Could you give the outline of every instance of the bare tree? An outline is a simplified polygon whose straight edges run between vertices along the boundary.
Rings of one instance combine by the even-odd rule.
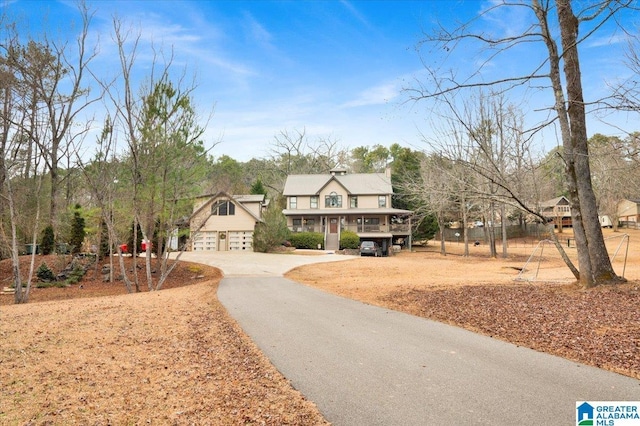
[[[7,247],[11,258],[15,303],[28,303],[34,267],[40,216],[40,199],[42,184],[42,169],[38,174],[37,160],[33,158],[29,149],[25,150],[25,146],[31,146],[31,139],[28,135],[36,126],[31,119],[35,113],[30,108],[33,103],[28,83],[24,80],[25,63],[28,71],[37,69],[40,63],[36,61],[29,61],[19,38],[15,24],[3,22],[7,37],[0,44],[2,51],[0,55],[0,139],[0,196],[1,202],[0,213],[3,219],[8,213],[8,220],[0,222],[0,233],[3,245]],[[25,286],[21,275],[21,263],[19,255],[22,250],[23,238],[30,238],[33,249],[31,253],[29,271]],[[36,172],[32,182],[28,174],[23,174],[33,164]],[[28,211],[32,214],[21,214]]]
[[[289,131],[284,130],[274,137],[266,164],[267,168],[263,170],[260,178],[267,187],[277,194],[282,192],[287,176],[294,174],[303,174],[326,173],[347,157],[346,153],[339,145],[337,141],[329,137],[319,137],[311,139],[307,136],[306,129]]]
[[[85,3],[79,2],[79,9],[81,21],[80,31],[75,41],[75,49],[66,41],[59,43],[52,40],[45,34],[41,42],[30,41],[23,50],[24,65],[19,72],[32,92],[33,100],[32,109],[33,115],[32,126],[26,129],[31,139],[38,147],[48,169],[50,179],[49,222],[57,232],[59,224],[58,220],[60,180],[59,163],[62,158],[69,155],[69,150],[77,150],[84,135],[88,131],[90,123],[87,117],[79,117],[90,105],[100,99],[100,93],[92,97],[86,81],[89,76],[88,67],[97,54],[96,50],[87,50],[87,41],[92,15]]]
[[[456,165],[447,158],[437,154],[431,154],[421,161],[420,173],[419,178],[404,180],[398,184],[404,199],[414,206],[414,222],[419,223],[430,215],[435,216],[440,234],[440,255],[446,255],[445,234],[446,225],[456,217],[458,209],[456,205],[454,184],[455,178],[454,169]]]
[[[632,144],[626,140],[622,140],[617,137],[607,137],[596,133],[589,141],[590,153],[590,161],[593,183],[598,202],[598,214],[609,217],[615,230],[617,230],[618,214],[618,205],[624,198],[634,198],[638,191],[638,178],[640,174],[640,164],[634,160],[633,156],[627,155]]]
[[[423,43],[432,44],[449,52],[459,49],[466,42],[479,43],[488,55],[484,63],[468,75],[444,74],[438,69],[424,63],[430,80],[429,84],[417,82],[409,91],[413,100],[435,99],[471,88],[492,86],[496,91],[505,92],[528,86],[538,89],[547,81],[547,88],[553,96],[554,103],[549,121],[542,123],[537,129],[556,121],[561,131],[569,198],[572,204],[572,217],[581,272],[577,275],[582,286],[588,287],[621,281],[611,266],[597,214],[596,201],[591,182],[586,127],[586,114],[582,88],[578,47],[605,23],[613,18],[623,9],[631,4],[632,0],[589,2],[579,13],[574,13],[570,0],[532,0],[531,4],[502,2],[495,2],[480,15],[484,17],[509,8],[517,8],[529,13],[530,26],[517,35],[496,36],[473,30],[472,26],[475,21],[468,22],[450,31],[444,28],[432,35],[427,35]],[[541,43],[547,53],[542,62],[532,65],[530,73],[520,76],[506,76],[488,81],[482,79],[481,68],[502,55],[508,55],[513,50],[536,42]],[[558,24],[561,46],[557,44],[551,25],[553,19]],[[590,22],[590,28],[578,37],[578,29],[583,22]]]
[[[463,224],[463,238],[465,245],[465,254],[468,254],[467,228],[469,212],[484,208],[486,217],[495,220],[495,213],[490,206],[497,205],[500,209],[501,227],[503,242],[503,255],[506,255],[506,210],[518,211],[542,223],[546,222],[539,209],[540,197],[536,189],[537,164],[531,157],[530,146],[531,140],[523,139],[522,116],[514,106],[505,104],[501,94],[487,96],[481,93],[456,104],[449,94],[442,95],[440,100],[446,114],[435,119],[432,126],[437,135],[432,139],[424,138],[431,150],[457,166],[443,172],[451,182],[452,196],[460,200],[460,213]],[[549,233],[564,261],[578,279],[579,273],[550,227]],[[489,254],[496,256],[495,247]]]
[[[118,223],[128,223],[126,209],[124,215],[119,211],[117,199],[125,198],[124,190],[118,193],[118,177],[121,170],[118,166],[117,155],[116,132],[113,127],[113,120],[107,116],[97,142],[97,148],[94,156],[89,163],[78,158],[86,184],[91,192],[93,201],[100,210],[101,221],[107,228],[109,252],[109,280],[113,283],[115,270],[113,262],[114,254],[117,254],[121,275],[128,293],[133,292],[133,284],[128,277],[123,255],[119,242],[124,240],[123,234],[127,230],[118,229]]]

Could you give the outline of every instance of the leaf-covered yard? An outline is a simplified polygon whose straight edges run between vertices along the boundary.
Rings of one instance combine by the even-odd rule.
[[[264,357],[220,305],[215,294],[221,274],[215,269],[184,263],[159,292],[125,295],[122,283],[106,284],[98,276],[68,288],[33,289],[32,303],[12,306],[12,295],[0,295],[0,425],[131,424],[222,425],[229,424],[306,425],[327,424],[320,413]],[[450,244],[448,256],[441,256],[433,244],[422,251],[386,258],[366,258],[300,267],[286,274],[291,279],[351,298],[456,325],[520,345],[640,378],[640,231],[629,231],[631,237],[625,274],[628,284],[582,291],[573,285],[565,267],[549,252],[539,261],[541,275],[558,279],[553,282],[514,282],[533,248],[532,243],[512,243],[509,259],[488,259],[485,246],[473,247],[470,258],[459,256],[462,245]],[[0,279],[8,280],[7,260],[0,263]],[[63,263],[52,258],[51,265]],[[618,259],[615,268],[622,270]]]

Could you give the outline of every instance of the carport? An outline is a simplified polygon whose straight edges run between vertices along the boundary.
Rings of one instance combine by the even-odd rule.
[[[393,236],[391,233],[371,232],[359,232],[356,234],[360,237],[360,242],[365,241],[373,241],[377,243],[381,247],[383,256],[387,256],[392,254],[392,242]]]

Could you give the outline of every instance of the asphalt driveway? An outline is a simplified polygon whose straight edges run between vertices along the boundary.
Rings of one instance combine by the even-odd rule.
[[[343,298],[281,278],[282,270],[306,259],[279,260],[258,255],[251,267],[228,266],[217,295],[229,312],[271,361],[306,397],[314,402],[329,421],[336,425],[362,425],[493,424],[497,425],[538,424],[560,425],[575,424],[576,402],[609,400],[634,401],[640,399],[640,381],[513,345],[458,328]],[[326,259],[341,259],[341,255],[326,255]],[[242,258],[233,258],[234,264]]]

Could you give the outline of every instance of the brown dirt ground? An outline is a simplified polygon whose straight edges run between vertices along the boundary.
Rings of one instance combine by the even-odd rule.
[[[166,424],[184,425],[289,424],[304,425],[327,424],[313,404],[296,392],[227,315],[215,296],[220,274],[216,269],[184,263],[176,270],[161,292],[126,294],[122,283],[102,283],[98,276],[68,288],[33,289],[31,303],[13,306],[13,295],[0,295],[0,425],[75,425]],[[441,256],[433,243],[419,251],[386,258],[362,258],[344,262],[310,265],[291,271],[287,277],[340,295],[453,324],[522,345],[640,378],[640,231],[622,231],[609,240],[610,252],[619,251],[614,264],[619,274],[622,269],[627,246],[619,246],[620,234],[629,233],[630,242],[625,270],[628,284],[583,291],[572,284],[572,277],[549,246],[526,267],[526,279],[537,273],[538,281],[514,281],[537,243],[529,241],[510,241],[508,259],[489,259],[486,246],[471,247],[471,257],[461,257],[462,244],[448,244],[448,256]],[[7,260],[0,263],[0,286],[6,285],[8,275]],[[51,258],[49,266],[65,263]]]

